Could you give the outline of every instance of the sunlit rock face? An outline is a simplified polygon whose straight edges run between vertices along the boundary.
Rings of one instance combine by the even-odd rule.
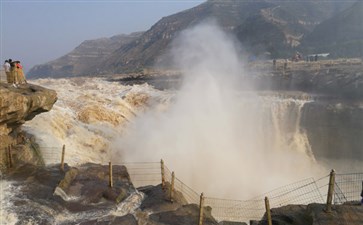
[[[20,126],[26,122],[32,119],[39,114],[51,110],[53,105],[57,99],[57,95],[55,91],[31,84],[23,84],[16,88],[10,85],[11,84],[0,83],[0,138],[1,160],[0,165],[1,167],[5,165],[6,151],[2,151],[10,144],[16,144],[20,131]]]
[[[20,85],[17,89],[9,84],[1,83],[0,96],[0,122],[1,130],[4,131],[2,134],[6,134],[6,130],[11,131],[11,128],[14,128],[22,124],[27,120],[30,120],[40,113],[49,111],[57,100],[57,96],[55,91],[44,88],[34,85]]]

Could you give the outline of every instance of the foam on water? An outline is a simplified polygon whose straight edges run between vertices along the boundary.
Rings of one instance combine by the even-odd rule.
[[[109,145],[115,137],[122,135],[125,124],[130,123],[134,117],[144,110],[150,104],[155,104],[161,101],[164,106],[168,100],[168,96],[159,92],[148,85],[123,86],[115,82],[108,82],[99,78],[75,78],[71,79],[40,79],[31,82],[57,91],[58,96],[58,100],[51,111],[47,113],[39,115],[32,120],[25,123],[23,127],[24,130],[34,135],[41,147],[46,163],[59,163],[62,145],[66,144],[66,162],[71,165],[79,164],[88,162],[103,163],[107,163],[111,158],[109,150]]]
[[[14,213],[12,210],[13,202],[11,201],[14,194],[17,190],[16,190],[15,186],[13,186],[12,182],[7,181],[2,179],[1,181],[0,179],[0,224],[3,225],[14,225],[18,222],[18,218],[15,211]]]
[[[59,99],[50,112],[39,115],[24,125],[25,130],[35,135],[42,148],[47,163],[59,163],[61,146],[66,144],[66,162],[73,165],[89,162],[101,163],[105,164],[109,161],[116,163],[128,161],[159,161],[162,157],[169,167],[177,172],[177,176],[193,188],[218,197],[231,197],[227,193],[238,193],[238,198],[248,198],[284,184],[306,177],[317,176],[326,170],[320,167],[315,161],[306,133],[300,126],[301,111],[304,105],[311,100],[286,97],[278,97],[241,91],[220,89],[218,80],[210,77],[205,80],[201,79],[181,92],[158,91],[147,85],[125,86],[98,78],[48,79],[35,80],[37,84],[56,90]],[[217,177],[216,181],[210,184],[209,177]],[[238,171],[239,177],[232,176]],[[114,113],[110,116],[104,112]]]

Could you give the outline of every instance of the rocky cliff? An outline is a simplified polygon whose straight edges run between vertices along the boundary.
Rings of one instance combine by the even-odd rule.
[[[25,84],[21,85],[17,88],[5,83],[0,83],[0,150],[1,148],[0,166],[4,166],[7,152],[3,150],[11,144],[16,144],[23,141],[23,135],[21,131],[20,126],[28,120],[30,120],[40,113],[50,111],[57,99],[57,95],[55,91],[31,84]]]
[[[283,69],[283,62],[277,62],[277,66],[274,70],[272,64],[268,65],[254,65],[255,67],[251,69],[255,74],[246,78],[252,82],[257,90],[266,91],[266,90],[275,91],[282,95],[288,93],[296,98],[300,95],[299,92],[307,94],[312,100],[305,104],[302,110],[301,125],[308,135],[308,139],[317,160],[355,160],[359,161],[363,160],[363,155],[361,150],[363,133],[363,69],[363,65],[362,60],[358,59],[352,60],[327,60],[315,62],[301,62],[295,63],[291,62],[287,63],[286,70]]]

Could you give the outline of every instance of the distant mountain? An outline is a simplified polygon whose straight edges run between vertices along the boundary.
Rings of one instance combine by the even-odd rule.
[[[335,16],[325,21],[316,27],[313,32],[308,35],[304,41],[303,46],[309,49],[310,53],[319,53],[326,52],[331,53],[331,56],[336,57],[363,57],[363,1],[358,1],[349,8],[339,13]]]
[[[163,18],[159,21],[147,31],[138,39],[128,45],[123,46],[111,54],[104,64],[103,73],[120,73],[131,70],[135,70],[152,66],[165,52],[169,44],[176,35],[182,30],[199,23],[209,18],[215,18],[222,27],[227,31],[236,35],[241,42],[251,54],[260,54],[271,51],[272,56],[278,56],[282,54],[291,54],[291,49],[299,45],[303,37],[310,32],[317,25],[334,14],[352,4],[351,2],[322,1],[308,0],[287,1],[269,0],[254,1],[226,0],[222,1],[218,0],[211,0],[191,9]]]
[[[352,5],[354,3],[347,1],[288,0],[209,0],[195,7],[161,19],[147,31],[134,38],[129,39],[127,43],[107,45],[105,54],[92,53],[90,57],[80,51],[77,52],[76,57],[71,53],[61,58],[49,63],[35,67],[31,70],[31,74],[54,76],[105,74],[113,74],[139,70],[152,66],[157,62],[162,59],[174,37],[183,30],[206,20],[213,18],[226,31],[235,35],[249,53],[258,56],[267,53],[272,57],[276,57],[290,55],[295,49],[312,30],[323,21]],[[77,58],[81,59],[82,63],[78,63]],[[88,49],[92,52],[91,45]]]
[[[88,75],[99,74],[98,65],[110,55],[111,55],[113,51],[121,46],[125,45],[140,37],[142,34],[142,32],[137,32],[127,35],[123,34],[114,36],[110,38],[102,38],[94,40],[87,40],[83,42],[71,52],[53,61],[49,62],[45,64],[34,66],[28,73],[29,76],[33,78],[46,77],[66,77],[73,76]]]

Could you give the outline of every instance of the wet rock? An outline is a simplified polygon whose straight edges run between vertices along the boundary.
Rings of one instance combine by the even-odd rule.
[[[138,225],[138,223],[134,216],[130,214],[126,215],[122,217],[116,217],[112,223],[109,224],[111,225],[121,225],[119,224],[126,225]]]
[[[135,191],[125,167],[121,166],[114,166],[114,185],[112,189],[108,185],[108,166],[89,164],[75,168],[71,168],[66,165],[65,172],[61,171],[58,165],[47,167],[41,167],[29,164],[25,164],[12,169],[6,176],[5,179],[12,183],[13,189],[16,190],[11,198],[12,205],[11,209],[17,214],[19,221],[32,224],[73,224],[87,221],[90,224],[102,224],[105,220],[111,223],[114,219],[102,219],[113,211],[119,210],[116,200],[122,192],[123,199]],[[56,189],[56,194],[53,193]],[[64,192],[62,196],[61,191]]]
[[[246,223],[242,222],[234,222],[226,221],[222,221],[217,224],[222,225],[248,225]]]
[[[115,203],[121,202],[131,194],[135,189],[132,184],[128,173],[126,167],[122,166],[113,166],[113,188],[109,187],[109,167],[105,166],[87,163],[87,164],[77,168],[72,168],[67,171],[57,187],[55,193],[67,201],[71,199],[75,199],[83,204],[90,204],[101,203],[105,201],[111,201]]]
[[[347,224],[352,225],[356,225],[363,224],[363,207],[360,205],[354,204],[334,205],[332,212],[328,213],[325,210],[326,205],[322,204],[313,203],[306,206],[302,205],[291,205],[285,206],[278,208],[273,208],[271,211],[272,221],[274,225],[333,225],[345,225]],[[265,215],[263,220],[259,221],[258,225],[268,225]]]
[[[138,223],[134,216],[130,214],[127,214],[127,215],[119,217],[110,217],[97,219],[83,222],[82,222],[78,225],[138,225]]]
[[[164,190],[162,188],[161,184],[156,186],[148,186],[137,189],[145,194],[145,198],[142,203],[140,207],[140,209],[145,210],[150,210],[154,212],[158,212],[175,210],[184,204],[187,204],[187,201],[186,201],[181,193],[176,191],[174,193],[174,199],[176,199],[172,202],[171,203],[169,193],[170,188],[170,184],[166,182],[166,186]]]
[[[193,225],[198,224],[199,218],[199,206],[195,204],[190,204],[188,205],[184,205],[175,210],[157,213],[150,215],[150,220],[159,223],[170,225]],[[204,211],[204,215],[203,224],[206,225],[218,224],[216,220],[211,216],[211,208],[209,207],[205,207]]]
[[[328,214],[325,210],[325,205],[319,204],[311,204],[307,206],[307,210],[311,216],[313,221],[312,225],[328,225],[332,224],[337,225],[347,225],[345,224],[354,225],[358,225],[363,224],[363,205],[350,204],[338,205],[333,206],[332,212]]]
[[[272,220],[274,225],[303,225],[312,224],[312,219],[309,214],[306,210],[308,206],[300,205],[288,205],[279,208],[275,208],[271,210],[271,214]],[[265,215],[262,222],[259,223],[259,225],[266,224],[268,224],[266,219],[266,215]]]

